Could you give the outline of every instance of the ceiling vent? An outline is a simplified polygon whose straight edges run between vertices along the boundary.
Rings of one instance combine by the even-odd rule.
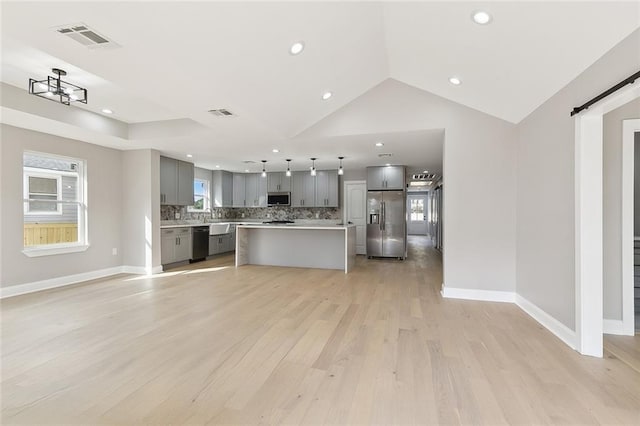
[[[379,158],[390,157],[394,154],[391,153],[382,153],[378,154],[378,156]]]
[[[235,117],[236,115],[227,109],[222,108],[220,109],[214,109],[207,111],[210,113],[215,116],[220,117]]]
[[[256,161],[248,160],[243,161],[244,164],[256,164]]]
[[[414,179],[412,180],[433,180],[436,178],[436,174],[430,173],[423,174],[425,173],[421,174],[414,174],[412,178]]]
[[[64,26],[55,27],[56,32],[70,38],[86,47],[93,49],[95,48],[120,47],[116,43],[96,31],[83,23],[76,23],[78,24],[62,25]]]

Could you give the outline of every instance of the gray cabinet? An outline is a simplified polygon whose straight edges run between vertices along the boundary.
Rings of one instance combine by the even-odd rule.
[[[266,207],[267,205],[266,201],[267,189],[267,178],[256,173],[254,174],[249,174],[245,175],[245,198],[247,207]]]
[[[296,172],[292,173],[291,202],[291,207],[311,207],[315,206],[315,194],[316,186],[315,177],[308,172]]]
[[[317,171],[316,184],[315,207],[339,207],[339,199],[338,192],[339,188],[338,179],[338,173],[334,169],[329,171]]]
[[[177,228],[161,229],[161,264],[167,264],[189,260],[191,258],[192,246],[191,227],[185,227],[183,228]]]
[[[287,177],[285,172],[272,172],[268,174],[267,181],[267,188],[268,192],[291,192],[291,177]]]
[[[367,190],[405,190],[405,166],[383,166],[381,167],[367,167]]]
[[[246,207],[245,194],[245,174],[237,173],[233,173],[233,207]]]
[[[267,179],[262,177],[260,173],[251,173],[249,174],[233,173],[233,207],[267,207]]]
[[[234,190],[233,181],[233,173],[226,171],[216,170],[212,172],[212,207],[233,207],[233,188]]]
[[[178,174],[178,165],[177,160],[172,159],[160,156],[160,189],[161,193],[160,202],[164,205],[177,205],[178,200],[177,196],[178,188],[178,182],[177,178]]]
[[[209,237],[209,255],[213,255],[235,251],[235,225],[230,225],[229,233],[220,235],[213,235]]]
[[[194,201],[194,164],[161,156],[160,159],[160,203],[164,205],[185,205],[183,206],[193,205]]]

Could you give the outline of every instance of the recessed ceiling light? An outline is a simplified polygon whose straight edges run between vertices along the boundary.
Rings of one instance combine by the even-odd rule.
[[[384,146],[384,143],[382,142],[379,142],[375,143],[376,148],[377,147],[381,147]]]
[[[217,165],[214,167],[219,168],[220,168],[220,165]]]
[[[476,24],[483,25],[489,24],[492,20],[492,17],[488,12],[479,10],[481,11],[476,11],[472,13],[472,19]]]
[[[188,158],[192,158],[194,156],[191,154],[186,154],[187,159]]]
[[[455,77],[450,77],[449,80],[450,83],[454,85],[459,85],[461,84],[461,80],[459,78]]]
[[[249,169],[245,169],[245,172],[249,172]]]
[[[289,50],[289,53],[294,56],[299,54],[303,51],[305,46],[303,41],[299,41],[292,44]]]
[[[273,153],[278,153],[280,152],[279,149],[275,148],[273,149],[272,150]]]
[[[384,164],[388,167],[392,165],[389,163]]]
[[[322,99],[325,100],[327,100],[331,98],[333,94],[331,93],[333,92],[328,91],[326,92],[322,95]]]
[[[112,114],[113,112],[112,110],[105,108],[101,110],[103,111],[102,112],[106,114]]]
[[[428,173],[428,170],[423,170],[423,173]]]

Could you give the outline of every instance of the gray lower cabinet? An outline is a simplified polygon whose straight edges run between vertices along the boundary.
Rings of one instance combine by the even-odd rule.
[[[230,232],[230,233],[219,235],[213,235],[209,237],[209,255],[213,255],[235,251],[235,232]]]
[[[191,227],[185,227],[183,228],[177,228],[161,229],[161,264],[167,264],[189,260],[191,258],[192,246]]]
[[[161,156],[160,159],[160,204],[165,205],[178,205],[189,206],[194,204],[194,164]]]

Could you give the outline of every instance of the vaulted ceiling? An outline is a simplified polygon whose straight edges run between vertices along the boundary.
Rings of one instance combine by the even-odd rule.
[[[222,163],[224,168],[240,170],[247,156],[283,163],[284,158],[332,157],[345,154],[340,148],[367,149],[378,139],[397,140],[409,157],[395,156],[393,162],[412,161],[411,147],[442,144],[443,129],[432,129],[400,135],[344,135],[344,139],[321,141],[296,138],[304,131],[390,78],[513,123],[522,119],[640,25],[639,2],[425,2],[390,3],[378,2],[57,2],[2,2],[2,82],[26,89],[28,77],[44,78],[54,66],[68,71],[67,80],[89,88],[89,104],[76,107],[100,114],[104,107],[114,111],[112,118],[134,126],[123,148],[152,147],[177,155],[191,150],[203,167]],[[118,45],[112,48],[90,49],[56,32],[55,27],[83,22]],[[471,19],[472,11],[486,9],[494,18],[489,25],[476,25]],[[297,57],[288,53],[291,43],[302,40],[306,49]],[[207,110],[225,108],[237,115],[232,118],[214,117]],[[179,122],[184,133],[168,137],[166,130]],[[371,157],[363,156],[361,166],[378,161],[371,149]],[[453,75],[463,82],[457,87],[447,81]],[[429,150],[429,156],[441,155],[442,147]],[[334,94],[328,101],[320,98],[327,90]],[[275,157],[270,150],[276,146],[282,151]],[[422,158],[415,167],[427,167]]]

